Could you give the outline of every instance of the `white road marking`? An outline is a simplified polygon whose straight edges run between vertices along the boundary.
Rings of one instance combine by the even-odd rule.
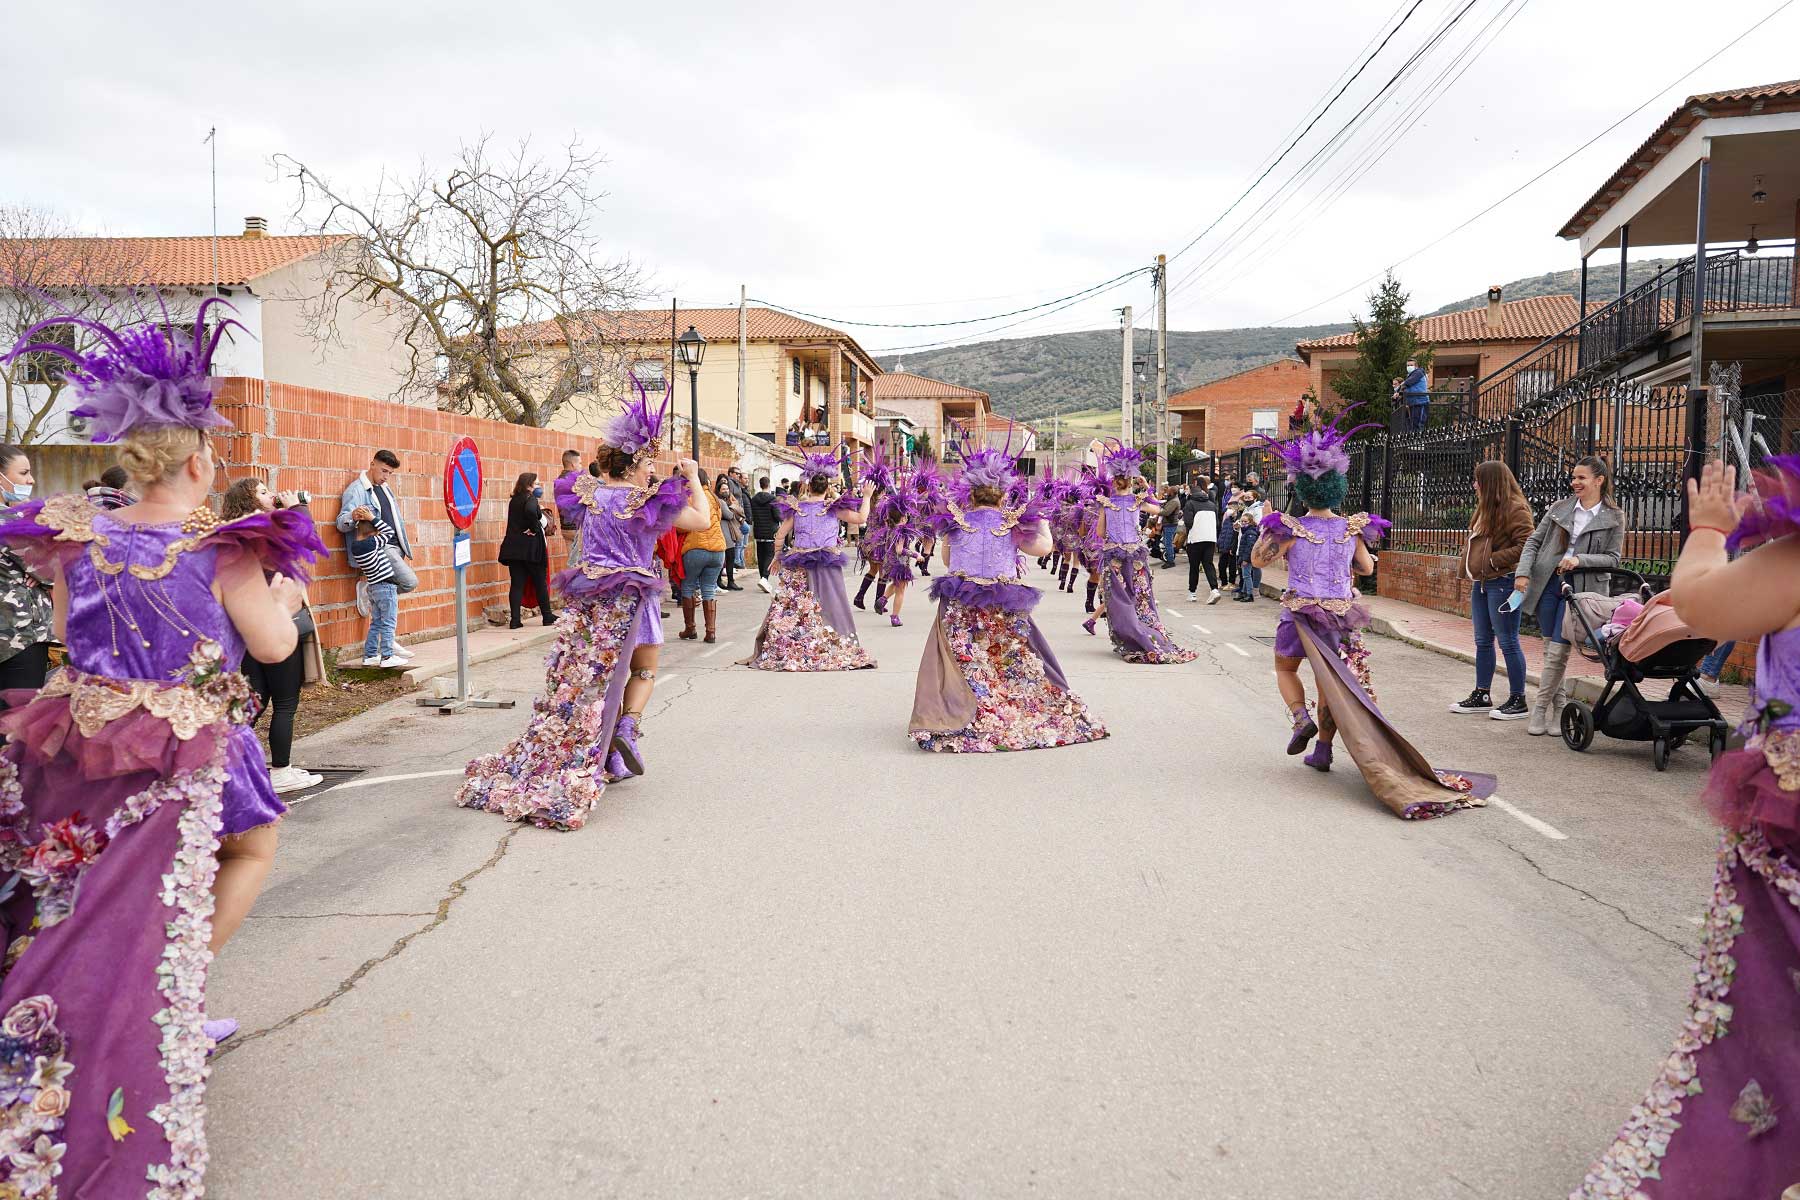
[[[1488,803],[1499,808],[1546,838],[1553,840],[1567,840],[1567,835],[1545,822],[1517,808],[1497,795],[1488,797]]]
[[[1233,643],[1225,641],[1224,645],[1241,656],[1247,658],[1251,657],[1250,653]]]
[[[699,657],[704,658],[709,658],[730,647],[734,643],[730,641],[718,644],[713,648],[702,653]]]
[[[320,795],[330,792],[360,788],[387,783],[420,779],[464,775],[464,768],[459,767],[453,769],[408,773],[376,777],[363,777],[343,782],[313,794]]]
[[[1193,624],[1192,627],[1203,634],[1208,636],[1212,636],[1212,631],[1198,624]]]
[[[660,672],[656,677],[654,683],[659,686],[667,683],[679,677],[679,674],[675,672]]]

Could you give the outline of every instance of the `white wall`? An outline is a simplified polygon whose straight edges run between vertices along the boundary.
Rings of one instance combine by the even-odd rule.
[[[305,307],[323,292],[326,273],[324,263],[311,257],[254,280],[250,290],[260,297],[263,367],[255,374],[273,381],[402,403],[429,406],[435,405],[434,389],[407,389],[410,353],[402,338],[406,323],[388,301],[346,297],[338,306],[330,340],[320,341],[306,331]]]

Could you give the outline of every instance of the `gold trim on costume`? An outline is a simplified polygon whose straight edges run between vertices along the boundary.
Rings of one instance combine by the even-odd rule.
[[[1291,611],[1298,611],[1311,607],[1316,607],[1332,614],[1340,616],[1348,614],[1358,603],[1358,598],[1316,598],[1287,593],[1282,596],[1280,602],[1283,607]]]
[[[151,681],[127,680],[89,675],[66,666],[47,680],[38,697],[69,697],[71,716],[84,737],[95,737],[105,726],[140,709],[168,722],[173,733],[181,741],[191,740],[203,729],[227,719],[234,700],[226,697],[208,698],[186,683],[166,685]]]

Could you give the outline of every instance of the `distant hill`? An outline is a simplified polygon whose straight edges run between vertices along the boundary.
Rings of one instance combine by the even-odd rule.
[[[996,411],[1032,422],[1056,412],[1116,407],[1120,393],[1120,334],[1110,329],[991,341],[919,353],[883,357],[882,366],[892,370],[900,362],[907,370],[989,392]],[[1169,332],[1171,393],[1293,355],[1296,342],[1349,331],[1348,323],[1295,327],[1258,327],[1218,330]],[[1510,281],[1502,286],[1506,300],[1579,291],[1578,269]],[[1589,274],[1590,298],[1608,298],[1617,293],[1617,265],[1593,265]],[[1654,259],[1631,264],[1627,279],[1633,287],[1676,260]],[[1135,356],[1154,361],[1154,332],[1139,328],[1134,339]],[[1486,304],[1485,292],[1420,315],[1435,315]]]

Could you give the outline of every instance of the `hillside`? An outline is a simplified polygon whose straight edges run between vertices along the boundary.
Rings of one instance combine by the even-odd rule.
[[[884,366],[892,370],[898,360],[907,370],[988,391],[997,411],[1026,420],[1038,420],[1054,412],[1116,407],[1119,398],[1120,338],[1116,330],[1098,330],[991,341],[882,359]],[[1171,393],[1291,355],[1297,341],[1343,332],[1352,327],[1346,324],[1169,332]],[[1578,269],[1514,280],[1503,285],[1505,299],[1578,292]],[[1589,275],[1590,298],[1606,298],[1616,294],[1617,266],[1594,264]],[[1632,286],[1642,282],[1675,260],[1655,259],[1631,264],[1628,279]],[[1139,329],[1135,339],[1135,356],[1154,361],[1154,331]],[[1484,305],[1484,292],[1420,315],[1434,315]]]

